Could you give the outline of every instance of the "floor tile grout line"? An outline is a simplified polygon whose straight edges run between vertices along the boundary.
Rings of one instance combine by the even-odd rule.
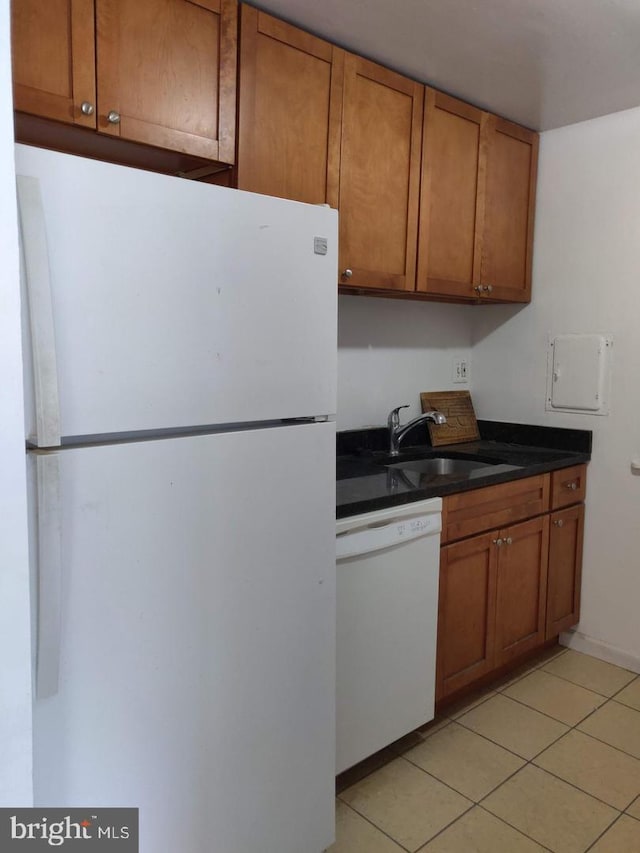
[[[615,824],[619,822],[624,813],[620,813],[597,837],[589,846],[584,852],[585,853],[593,849],[593,848],[604,835],[612,829]]]
[[[640,678],[640,674],[634,673],[635,677],[629,682],[613,694],[610,698],[613,699],[630,686],[633,682],[638,680]]]
[[[482,738],[492,744],[501,748],[521,760],[526,762],[530,761],[526,757],[503,745],[492,739],[486,735],[477,731],[462,723],[457,720],[451,722],[456,723],[468,731]],[[563,733],[563,736],[567,733]]]
[[[414,852],[416,853],[420,853],[440,835],[446,831],[476,807],[476,804],[472,802],[468,808],[427,840]]]
[[[640,757],[631,753],[604,740],[589,732],[583,730],[579,727],[592,715],[590,715],[571,729],[571,731],[575,731],[609,747],[622,754],[635,760],[640,762]],[[604,705],[599,707],[603,709]]]
[[[531,761],[530,764],[537,769],[570,786],[582,793],[596,800],[622,814],[628,806],[621,808],[606,801],[600,797],[582,788],[575,783],[570,781],[548,769]],[[632,802],[636,799],[638,795],[635,795],[631,802]]]
[[[615,704],[628,709],[637,713],[640,713],[640,709],[635,708],[624,703],[615,698],[615,696],[608,700],[616,703]]]
[[[463,726],[466,730],[505,751],[524,762],[521,766],[507,776],[480,798],[475,800],[467,793],[461,791],[425,768],[417,764],[405,755],[401,756],[409,763],[427,774],[456,793],[472,801],[477,805],[481,803],[499,788],[505,784],[527,766],[531,765],[586,795],[621,813],[631,806],[640,795],[640,791],[634,795],[628,805],[623,808],[616,806],[585,790],[578,785],[534,762],[553,746],[569,734],[572,729],[562,734],[530,759],[513,752],[502,745],[473,730]],[[618,750],[621,754],[632,757],[622,751]]]
[[[568,723],[534,707],[519,699],[504,694],[500,694],[505,698],[515,702],[537,713],[542,715],[555,722],[566,726],[570,729],[578,725],[590,716],[606,704],[607,700],[591,711],[584,717],[574,724]],[[476,710],[473,707],[471,711]]]
[[[487,809],[482,807],[478,803],[474,803],[472,806],[441,830],[429,839],[423,846],[418,849],[415,853],[425,853],[427,847],[441,835],[449,829],[456,823],[460,821],[475,808],[479,808],[491,817],[508,826],[527,839],[532,841],[549,853],[553,853],[552,850],[534,839],[502,818],[494,814]]]
[[[574,683],[542,668],[539,669],[535,669],[530,672],[521,679],[506,686],[501,692],[504,693],[509,689],[519,684],[531,675],[538,672],[564,683],[570,684],[574,687],[592,694],[600,699],[604,699],[605,703],[611,697],[606,697],[602,694],[589,688]]]
[[[483,805],[478,804],[478,808],[480,808],[488,814],[504,823],[525,837],[541,847],[544,850],[549,851],[549,853],[554,853],[551,849],[534,838],[505,819],[495,814]]]
[[[576,727],[576,730],[583,734],[587,735],[598,742],[610,747],[627,756],[633,758],[638,761],[640,761],[639,757],[618,747],[614,746],[608,742],[590,733],[583,731]]]
[[[531,762],[533,761],[528,761],[527,764],[507,779],[506,778],[500,787],[505,784],[518,773],[523,770],[528,766],[532,766],[541,771],[555,778],[564,783],[577,790],[581,793],[596,800],[616,812],[615,816],[609,824],[605,828],[601,834],[595,839],[587,850],[591,848],[600,837],[622,816],[625,812],[603,801],[591,794],[579,788],[566,780],[556,776],[543,768],[539,767]],[[489,793],[483,800],[477,803],[478,806],[484,809],[495,817],[499,817],[499,819],[504,819],[499,816],[494,814],[483,802],[491,795]],[[541,844],[541,842],[532,836],[530,836],[521,829],[519,827],[513,826],[513,828],[530,838],[538,844]],[[506,824],[509,822],[505,820]]]
[[[443,780],[416,764],[405,756],[401,756],[407,763],[424,773],[432,779],[443,785],[456,794],[463,797],[468,800],[473,804],[477,802],[467,795],[461,792]]]
[[[465,797],[469,802],[469,806],[462,812],[454,818],[435,834],[427,839],[416,849],[415,853],[419,853],[420,850],[432,841],[436,837],[447,829],[475,807],[476,803],[469,798]],[[381,829],[375,822],[359,811],[353,806],[345,801],[341,800],[354,812],[365,820],[384,835],[408,853],[414,853],[411,848],[408,848],[384,830]]]
[[[381,829],[381,828],[365,815],[360,812],[349,803],[339,798],[344,805],[345,805],[353,812],[363,819],[383,835],[389,839],[407,853],[413,853],[412,850],[399,842],[385,831]]]
[[[455,721],[469,731],[482,737],[493,744],[501,747],[522,760],[528,763],[532,760],[499,743],[488,736],[477,731],[468,726],[463,723]],[[553,740],[549,745],[550,746],[566,734],[568,732],[563,732],[561,736]],[[536,753],[535,757],[541,753]]]
[[[606,694],[592,687],[588,687],[567,677],[544,669],[544,666],[539,668],[542,669],[549,674],[553,675],[579,687],[581,687],[607,699],[608,700],[625,688],[634,680],[637,675],[624,685],[612,694]],[[615,666],[614,664],[610,664],[611,666]]]
[[[470,801],[476,806],[487,794],[477,800],[454,787],[450,784],[433,773],[427,770],[404,756],[403,756],[407,762],[408,762],[418,769],[419,769],[438,782],[444,785],[455,793]],[[489,793],[491,793],[504,782],[501,782],[493,788]],[[524,765],[523,765],[510,775],[515,775]],[[524,761],[519,755],[517,757]]]

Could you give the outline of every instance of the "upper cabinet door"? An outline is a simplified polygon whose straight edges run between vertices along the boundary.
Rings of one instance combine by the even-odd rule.
[[[98,126],[101,132],[199,157],[230,163],[234,163],[237,20],[236,0],[96,0],[97,34]]]
[[[347,54],[345,58],[345,72],[339,197],[340,225],[340,284],[364,288],[410,291],[415,290],[415,272],[424,86],[359,57]]]
[[[238,166],[238,188],[311,203],[337,203],[344,51],[320,39],[249,6],[241,6]]]
[[[95,46],[94,39],[94,0],[13,0],[11,5],[14,105],[17,110],[92,128],[96,127]]]
[[[494,116],[489,116],[486,129],[486,188],[484,202],[484,234],[483,238],[481,280],[485,288],[491,287],[491,291],[484,291],[491,299],[527,302],[531,297],[531,268],[533,241],[533,228],[538,148],[538,134]]]
[[[417,290],[426,293],[467,298],[477,295],[473,288],[480,284],[481,214],[478,191],[484,162],[481,158],[481,128],[487,117],[481,110],[428,87],[425,102],[419,240]]]

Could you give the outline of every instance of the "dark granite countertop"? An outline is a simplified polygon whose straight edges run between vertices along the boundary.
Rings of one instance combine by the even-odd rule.
[[[532,426],[489,421],[478,421],[481,440],[469,443],[432,447],[428,441],[428,431],[422,424],[406,437],[411,443],[403,443],[398,461],[437,456],[459,459],[478,457],[495,464],[467,472],[439,475],[385,467],[385,462],[397,461],[388,459],[388,434],[385,427],[339,432],[337,438],[337,491],[336,516],[341,518],[436,496],[442,496],[526,477],[588,462],[591,456],[592,431]]]

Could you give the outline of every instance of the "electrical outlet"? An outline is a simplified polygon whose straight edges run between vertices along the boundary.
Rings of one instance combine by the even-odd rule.
[[[453,382],[460,384],[467,383],[469,378],[469,364],[467,359],[463,358],[454,358],[453,363]]]

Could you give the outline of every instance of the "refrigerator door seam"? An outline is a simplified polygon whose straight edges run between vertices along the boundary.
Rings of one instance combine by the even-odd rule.
[[[36,698],[41,699],[55,695],[58,691],[59,681],[61,634],[62,585],[60,476],[58,454],[37,454],[36,461],[37,482],[38,554],[37,570],[38,584],[36,655]]]
[[[56,354],[48,249],[44,214],[39,179],[32,177],[17,175],[17,182],[21,245],[21,273],[28,297],[33,363],[36,422],[36,445],[40,447],[59,446],[61,433]]]

